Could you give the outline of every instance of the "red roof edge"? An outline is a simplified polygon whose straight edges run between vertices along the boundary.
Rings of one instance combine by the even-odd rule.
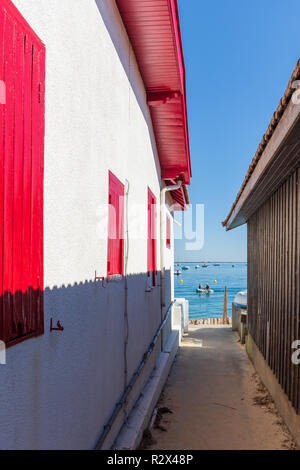
[[[177,0],[115,0],[137,60],[145,88],[157,146],[158,155],[160,162],[162,179],[166,182],[171,179],[182,181],[186,189],[172,193],[173,199],[183,210],[189,203],[189,199],[186,185],[190,184],[191,174],[191,163],[188,124],[186,85],[186,76],[180,24],[178,4]]]

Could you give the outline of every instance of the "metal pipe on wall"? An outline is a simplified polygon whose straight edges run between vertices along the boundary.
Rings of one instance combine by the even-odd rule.
[[[164,187],[160,193],[160,250],[161,280],[161,323],[150,345],[144,355],[142,360],[132,377],[129,383],[125,388],[120,400],[116,405],[96,444],[95,449],[100,451],[116,419],[127,400],[129,395],[142,371],[148,359],[151,354],[160,335],[161,335],[161,346],[163,351],[162,330],[169,317],[174,301],[172,301],[164,317],[163,310],[165,306],[165,255],[166,233],[166,214],[165,205],[167,192],[179,189],[182,185],[182,180],[178,184],[171,186]],[[128,258],[128,244],[127,246],[125,258],[125,264],[127,264]],[[127,180],[126,195],[128,201],[129,184]],[[126,231],[128,236],[128,222],[127,220]],[[125,266],[125,271],[127,275],[127,266]],[[126,349],[126,339],[125,341],[125,351]],[[125,377],[127,374],[126,370]]]

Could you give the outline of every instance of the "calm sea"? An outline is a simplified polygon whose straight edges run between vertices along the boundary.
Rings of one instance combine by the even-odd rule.
[[[175,278],[175,297],[183,297],[189,300],[189,313],[190,319],[217,317],[221,317],[223,313],[224,295],[224,287],[227,286],[228,298],[228,316],[231,316],[231,305],[236,294],[240,291],[247,289],[247,263],[220,263],[220,266],[215,266],[211,263],[206,268],[202,267],[202,263],[175,263],[175,270],[180,269],[183,273]],[[204,286],[207,282],[215,292],[208,294],[200,294],[195,291],[201,281]],[[182,266],[189,266],[190,270],[186,271],[182,271]],[[194,269],[197,264],[201,265],[199,269]]]

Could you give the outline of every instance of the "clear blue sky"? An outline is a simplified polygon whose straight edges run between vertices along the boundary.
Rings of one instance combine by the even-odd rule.
[[[175,241],[175,258],[180,261],[218,260],[231,261],[245,261],[247,256],[246,249],[246,226],[227,232],[220,226],[229,211],[260,141],[283,94],[300,55],[300,0],[182,0],[178,0],[180,13],[182,36],[186,68],[190,141],[193,174],[192,183],[189,190],[192,204],[203,203],[205,207],[205,242],[202,251],[184,251],[184,241]]]

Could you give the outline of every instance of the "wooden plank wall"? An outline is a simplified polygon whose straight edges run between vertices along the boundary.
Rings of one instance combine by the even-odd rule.
[[[261,352],[274,373],[298,414],[300,414],[300,366],[292,364],[292,342],[300,339],[300,308],[299,304],[300,288],[299,268],[300,258],[300,169],[298,168],[273,195],[248,221],[248,313],[249,331]]]

